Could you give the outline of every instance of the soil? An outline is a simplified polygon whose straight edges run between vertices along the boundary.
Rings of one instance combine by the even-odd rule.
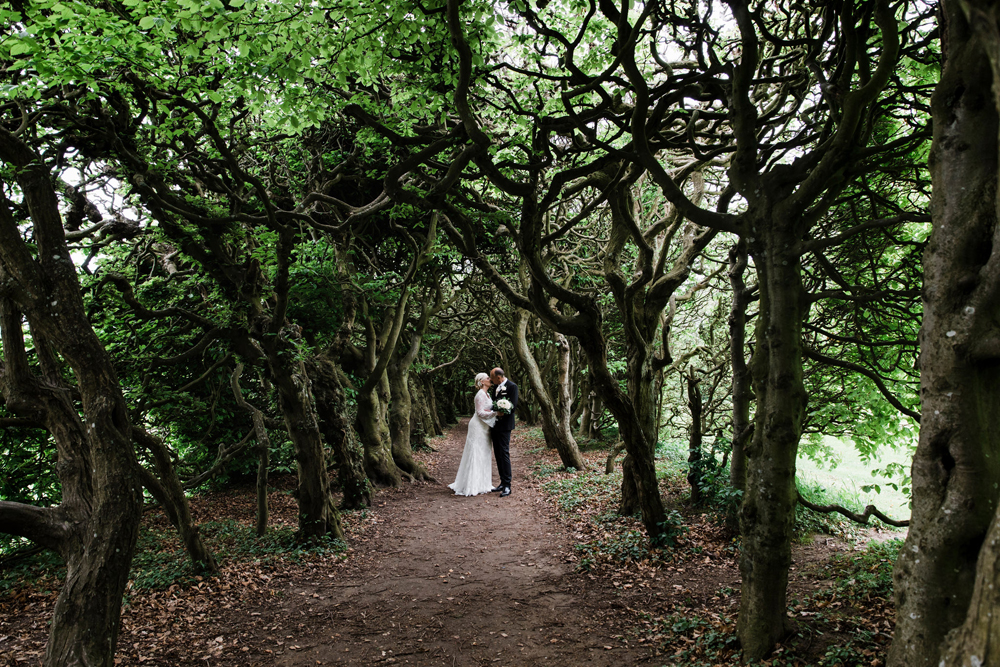
[[[577,568],[579,557],[572,546],[581,538],[573,517],[561,514],[529,470],[545,463],[554,469],[558,459],[525,429],[515,430],[512,437],[513,493],[504,499],[495,493],[468,498],[456,496],[445,485],[454,478],[465,442],[467,419],[417,456],[437,480],[378,491],[373,509],[344,516],[351,548],[347,558],[332,556],[302,560],[224,565],[219,576],[127,597],[116,664],[152,666],[199,665],[218,667],[393,664],[461,666],[484,665],[671,665],[654,634],[657,622],[675,613],[714,618],[721,628],[736,614],[740,577],[730,539],[705,514],[686,517],[691,526],[683,558],[656,568],[639,562],[628,568],[603,567],[590,574]],[[0,665],[40,665],[56,584],[0,595]],[[788,597],[831,585],[815,577],[816,565],[847,545],[827,537],[796,547]],[[198,497],[191,504],[197,521],[228,516],[252,525],[253,491],[247,489]],[[294,525],[295,505],[287,491],[272,494],[272,522]],[[603,452],[587,456],[603,469]],[[665,494],[667,505],[680,501]]]
[[[502,499],[498,493],[469,497],[457,496],[445,485],[456,477],[468,421],[461,422],[425,461],[439,484],[416,484],[378,496],[387,505],[381,515],[386,522],[373,567],[341,582],[297,582],[279,613],[290,618],[304,611],[300,600],[307,599],[308,633],[295,639],[299,648],[276,657],[275,664],[288,667],[321,664],[366,665],[380,662],[417,665],[600,665],[645,664],[651,659],[646,650],[629,647],[607,622],[619,605],[598,587],[582,587],[562,553],[569,549],[565,532],[535,485],[525,482],[524,439],[516,429],[512,440],[512,466],[516,472],[511,495]]]

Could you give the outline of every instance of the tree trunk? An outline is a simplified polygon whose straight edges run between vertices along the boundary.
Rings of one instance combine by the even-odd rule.
[[[584,438],[585,433],[582,428],[583,414],[589,409],[590,397],[589,380],[585,376],[576,383],[579,388],[579,393],[570,417],[571,428],[576,428],[576,433],[578,438]],[[579,370],[576,374],[579,375]]]
[[[160,439],[138,428],[133,428],[132,433],[135,444],[150,453],[157,473],[154,475],[140,466],[139,471],[144,485],[163,508],[172,524],[176,529],[197,571],[218,572],[217,564],[212,554],[203,541],[198,526],[193,520],[187,498],[172,462],[169,452]]]
[[[578,438],[588,440],[601,440],[601,433],[599,427],[599,421],[604,409],[604,405],[601,397],[594,392],[592,383],[588,383],[588,393],[583,399],[585,403],[583,412],[580,418],[580,425],[578,431]]]
[[[442,416],[446,424],[450,425],[457,424],[459,420],[458,413],[455,403],[455,392],[448,391],[443,395],[440,405]],[[433,392],[433,385],[428,389]]]
[[[732,376],[732,424],[730,470],[730,482],[733,489],[744,493],[746,488],[746,460],[744,444],[750,435],[750,406],[752,398],[751,380],[745,357],[747,309],[749,305],[751,294],[747,288],[743,277],[748,263],[746,241],[741,239],[729,251],[729,277],[733,295],[729,319],[730,349]]]
[[[420,392],[425,404],[430,423],[433,428],[433,436],[439,436],[444,434],[444,426],[441,421],[441,417],[442,413],[439,407],[434,387],[433,381],[430,376],[420,375],[419,380]]]
[[[569,386],[569,345],[565,335],[554,333],[559,358],[558,363],[559,372],[557,381],[558,394],[555,400],[549,392],[527,340],[527,326],[531,315],[523,309],[517,309],[515,316],[515,324],[513,334],[514,351],[525,371],[528,383],[534,392],[540,410],[543,433],[547,444],[557,450],[564,467],[584,470],[586,466],[569,426],[570,409]]]
[[[686,378],[687,383],[688,403],[692,421],[689,436],[689,455],[687,460],[689,465],[687,478],[691,491],[691,502],[696,505],[702,502],[702,479],[704,465],[702,461],[702,412],[703,408],[699,382],[692,374]]]
[[[947,636],[942,659],[939,664],[943,667],[965,667],[988,666],[1000,664],[1000,614],[996,613],[1000,606],[1000,510],[995,514],[989,533],[980,551],[975,582],[972,596],[964,623]]]
[[[993,557],[994,543],[979,556],[996,509],[1000,470],[1000,342],[1000,226],[997,219],[998,113],[990,88],[996,84],[983,43],[974,36],[958,2],[944,2],[946,65],[932,99],[934,137],[930,160],[933,188],[931,207],[933,229],[924,259],[923,321],[920,332],[921,434],[912,467],[913,508],[908,536],[896,562],[894,574],[897,624],[887,664],[897,667],[939,665],[945,634],[970,619],[958,635],[956,646],[975,643],[984,627],[977,607],[969,608],[974,594],[976,559]],[[996,592],[981,590],[975,605],[987,603]],[[988,586],[996,574],[981,570],[981,582]],[[995,51],[996,36],[986,44]]]
[[[303,362],[293,361],[296,351],[292,349],[276,349],[269,346],[268,359],[272,378],[277,389],[281,411],[294,449],[298,475],[298,532],[301,537],[308,540],[329,534],[342,539],[344,535],[340,521],[339,513],[331,497],[322,440],[312,402],[310,381]],[[294,364],[294,370],[288,368],[285,364]]]
[[[578,419],[577,437],[583,440],[588,439],[590,435],[591,405],[592,399],[588,385],[585,393],[581,395],[581,399],[582,407]]]
[[[641,514],[641,506],[638,485],[636,479],[637,472],[632,463],[632,458],[627,452],[622,462],[622,471],[623,475],[620,490],[620,501],[617,511],[620,516],[632,516],[637,514]]]
[[[256,483],[257,509],[255,528],[255,534],[259,537],[265,536],[269,520],[268,491],[269,455],[271,446],[269,438],[263,438],[257,443],[258,463],[258,470]],[[262,418],[255,414],[254,419],[260,421],[259,427],[261,432],[266,433]]]
[[[387,424],[381,419],[382,409],[376,387],[369,392],[357,395],[358,411],[356,422],[357,431],[363,446],[364,456],[364,469],[369,479],[376,485],[386,487],[394,487],[402,485],[402,477],[394,462],[389,445],[391,438]]]
[[[269,513],[267,493],[267,487],[269,460],[269,454],[271,446],[262,411],[248,403],[243,396],[239,381],[243,368],[243,363],[237,363],[230,379],[231,388],[238,405],[250,415],[253,426],[253,431],[257,440],[258,468],[256,491],[257,491],[257,514],[255,528],[255,532],[258,537],[265,536],[269,519]]]
[[[8,409],[28,411],[50,431],[58,451],[57,468],[62,485],[62,503],[56,508],[40,508],[19,503],[0,502],[0,531],[24,536],[61,553],[67,566],[64,584],[55,602],[44,667],[111,667],[119,632],[121,603],[136,542],[143,498],[127,409],[113,363],[94,332],[86,314],[76,270],[65,241],[59,207],[47,161],[5,129],[0,126],[0,159],[15,179],[30,221],[34,249],[25,244],[22,234],[27,221],[13,219],[6,196],[0,195],[0,333],[3,337],[0,383]],[[73,402],[62,378],[51,373],[41,382],[30,369],[24,347],[20,313],[31,323],[33,338],[48,341],[72,370],[80,397],[79,407]]]
[[[397,358],[391,361],[387,367],[387,374],[391,396],[388,420],[391,444],[392,458],[397,468],[417,481],[432,480],[425,468],[414,459],[410,441],[411,433],[412,400],[409,387],[409,371],[403,369],[401,360]]]
[[[604,400],[619,424],[620,433],[628,455],[624,465],[625,477],[634,480],[636,495],[643,522],[652,543],[657,545],[663,532],[666,514],[659,491],[655,468],[655,440],[649,437],[649,425],[643,426],[639,415],[652,414],[654,406],[648,405],[644,409],[636,407],[633,398],[621,392],[616,379],[607,371],[606,344],[602,334],[597,333],[580,339],[581,346],[587,356],[592,375],[592,385]]]
[[[411,448],[419,449],[428,447],[428,433],[432,433],[434,428],[430,418],[426,400],[422,392],[421,383],[411,374],[407,382],[411,403],[411,419],[410,440]]]
[[[763,659],[788,632],[789,622],[786,611],[786,594],[796,500],[795,469],[797,451],[807,400],[803,384],[801,330],[808,307],[805,293],[801,283],[799,258],[791,251],[797,241],[789,223],[772,218],[757,224],[766,224],[771,228],[753,252],[761,298],[756,333],[756,348],[751,369],[757,402],[756,421],[753,439],[747,447],[747,486],[740,512],[740,522],[743,542],[740,563],[742,579],[741,601],[737,629],[746,661]]]
[[[313,379],[314,394],[319,415],[319,425],[327,445],[331,448],[343,496],[341,506],[345,509],[358,509],[370,506],[373,498],[372,487],[365,472],[363,454],[357,443],[354,428],[348,420],[346,398],[340,376],[340,369],[325,356],[311,358],[307,363],[307,369]]]
[[[633,409],[632,414],[635,421],[633,428],[638,429],[643,445],[637,453],[626,438],[624,424],[618,419],[620,434],[626,446],[627,455],[623,463],[623,476],[619,512],[623,515],[633,515],[637,510],[646,515],[645,503],[649,500],[643,496],[649,493],[641,488],[643,484],[652,486],[661,510],[662,506],[655,474],[655,448],[658,437],[657,410],[658,402],[655,393],[655,374],[652,349],[646,342],[629,337],[627,344],[628,363],[627,374],[628,401]],[[640,480],[639,475],[647,475],[647,480]],[[607,395],[599,391],[598,395],[607,399]]]
[[[604,413],[605,405],[603,398],[599,393],[594,392],[593,395],[589,412],[589,418],[586,438],[593,440],[602,440],[603,436],[600,427],[600,421]]]

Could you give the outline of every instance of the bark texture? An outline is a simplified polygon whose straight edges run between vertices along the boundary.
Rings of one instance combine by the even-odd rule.
[[[376,485],[386,487],[400,486],[403,478],[393,459],[391,451],[391,436],[387,421],[382,417],[385,411],[382,400],[375,386],[368,391],[358,395],[358,411],[356,421],[356,429],[363,446],[365,471],[369,479]]]
[[[29,220],[14,220],[8,200],[0,194],[0,332],[3,336],[3,364],[0,368],[0,384],[7,406],[18,415],[26,413],[44,424],[56,442],[63,501],[57,508],[43,509],[12,503],[0,503],[0,531],[23,535],[61,552],[68,570],[54,609],[44,667],[111,667],[118,636],[121,602],[137,537],[142,497],[128,413],[112,361],[93,331],[85,312],[75,268],[66,245],[53,176],[40,156],[0,126],[0,159],[14,172]],[[32,373],[24,348],[21,314],[31,323],[33,337],[52,347],[72,370],[81,401],[76,405],[62,380],[49,371],[43,381]],[[30,223],[36,247],[34,251],[24,243],[19,226]]]
[[[283,350],[281,355],[276,351],[268,356],[271,376],[278,393],[279,404],[294,450],[298,476],[298,532],[303,539],[312,539],[329,534],[342,539],[344,535],[339,514],[330,492],[323,444],[312,401],[310,381],[303,361],[289,363],[288,358],[293,354],[293,350]]]
[[[569,396],[570,383],[569,372],[569,361],[570,351],[568,341],[564,335],[554,332],[557,360],[556,396],[552,396],[528,343],[527,330],[531,315],[522,308],[516,311],[513,335],[514,351],[524,370],[525,375],[539,405],[543,432],[547,445],[556,449],[564,466],[583,470],[586,466],[570,427],[571,400]]]
[[[730,483],[733,489],[743,492],[746,487],[746,460],[744,444],[750,435],[750,408],[752,397],[750,373],[745,358],[747,312],[750,302],[751,294],[745,283],[744,276],[748,263],[748,254],[745,240],[740,240],[729,252],[729,277],[732,290],[732,301],[729,319],[730,349],[732,376],[732,447],[730,461]]]
[[[964,623],[947,636],[942,658],[939,664],[943,667],[978,667],[1000,664],[1000,616],[997,612],[1000,607],[1000,511],[997,512],[979,556],[975,585]]]
[[[262,411],[248,403],[243,396],[239,383],[239,379],[243,369],[243,363],[237,363],[230,381],[232,390],[237,404],[250,415],[253,426],[253,432],[257,441],[258,467],[256,490],[257,494],[257,513],[255,527],[255,531],[258,536],[262,536],[266,533],[269,517],[269,509],[267,495],[269,456],[271,446]]]
[[[799,259],[790,249],[796,241],[793,229],[778,220],[770,219],[771,232],[757,246],[751,245],[757,270],[761,298],[756,330],[756,346],[751,367],[753,389],[757,400],[753,438],[746,447],[747,465],[746,490],[740,512],[740,523],[743,542],[740,564],[743,585],[737,630],[744,652],[744,660],[758,660],[767,655],[789,630],[786,596],[796,500],[795,464],[807,399],[803,383],[801,329],[807,306],[806,295],[801,283]]]
[[[172,462],[170,453],[160,439],[138,428],[133,428],[132,435],[137,447],[146,450],[153,460],[156,475],[140,467],[139,472],[144,485],[162,506],[172,524],[177,530],[183,544],[194,565],[196,570],[214,573],[219,570],[213,555],[204,543],[197,525],[191,515],[188,500]]]
[[[943,2],[946,64],[932,100],[934,136],[931,158],[933,231],[924,258],[923,322],[920,333],[921,403],[920,437],[912,468],[913,510],[909,532],[894,571],[897,624],[888,664],[895,667],[939,665],[945,633],[963,624],[969,614],[980,551],[988,561],[995,545],[983,543],[996,510],[1000,470],[1000,346],[1000,230],[997,219],[998,113],[991,87],[996,80],[981,39],[977,39],[958,2]],[[980,626],[976,608],[956,648],[965,644]],[[975,605],[984,604],[994,592],[981,590]],[[980,562],[983,585],[994,575]]]
[[[409,367],[412,363],[412,358],[407,364],[408,353],[401,359],[397,359],[390,363],[387,370],[391,396],[388,419],[393,461],[399,469],[409,475],[411,480],[433,480],[424,467],[414,459],[411,443],[411,435],[413,427],[413,403],[409,385]]]
[[[703,402],[699,385],[700,381],[692,373],[686,377],[688,400],[688,405],[691,415],[691,425],[689,435],[689,455],[687,460],[689,468],[687,479],[690,487],[691,499],[692,504],[699,504],[702,499],[702,485],[703,469],[702,456],[703,431],[702,424]]]
[[[370,506],[372,502],[373,490],[364,469],[363,453],[357,441],[356,433],[347,413],[346,397],[340,369],[326,357],[322,356],[308,361],[307,368],[314,383],[314,392],[319,415],[319,424],[326,443],[331,449],[333,461],[338,471],[338,479],[343,495],[341,507],[345,509],[359,509]]]

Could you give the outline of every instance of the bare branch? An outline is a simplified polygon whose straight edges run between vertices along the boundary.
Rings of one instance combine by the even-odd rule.
[[[810,502],[803,497],[801,493],[798,493],[798,502],[805,507],[813,511],[826,514],[837,512],[853,521],[867,526],[870,516],[874,516],[886,524],[896,527],[907,527],[911,524],[909,520],[893,520],[880,511],[873,505],[867,505],[863,514],[858,514],[839,505],[834,504],[822,506]]]
[[[15,535],[27,538],[42,546],[57,550],[69,533],[71,526],[59,508],[43,508],[28,504],[9,501],[0,501],[0,533]]]

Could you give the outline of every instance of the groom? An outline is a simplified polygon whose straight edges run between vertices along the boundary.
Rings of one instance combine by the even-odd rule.
[[[490,432],[498,471],[500,478],[500,485],[494,488],[492,492],[501,492],[501,497],[509,496],[511,492],[511,468],[509,448],[511,432],[514,428],[515,424],[514,412],[518,402],[518,386],[505,377],[504,371],[500,367],[492,369],[490,375],[493,386],[492,398],[495,402],[505,398],[511,402],[512,407],[510,414],[499,416]]]

